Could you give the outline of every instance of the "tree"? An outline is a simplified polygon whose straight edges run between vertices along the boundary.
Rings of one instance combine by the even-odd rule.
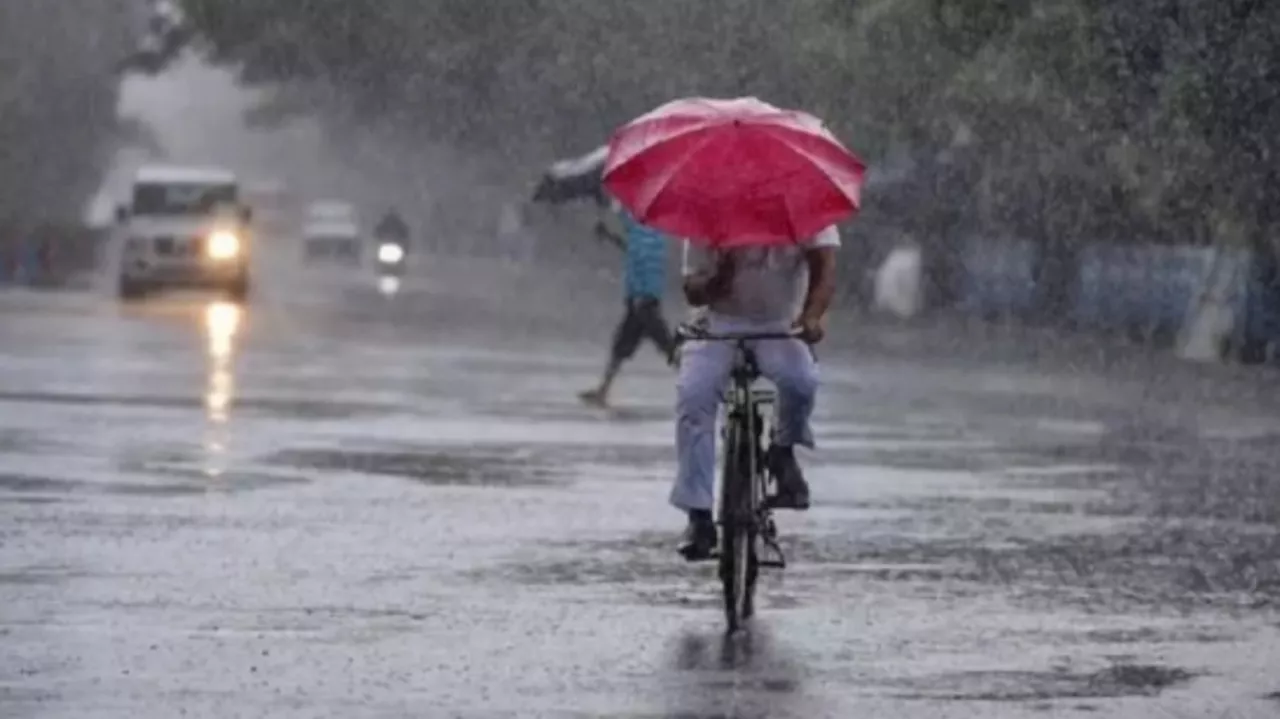
[[[1056,267],[1069,267],[1072,249],[1082,241],[1224,242],[1225,228],[1245,226],[1255,236],[1274,231],[1277,202],[1277,87],[1280,4],[1258,0],[794,0],[783,7],[773,0],[387,0],[377,3],[314,0],[264,4],[255,0],[187,0],[192,16],[221,59],[238,65],[247,81],[331,84],[370,117],[399,117],[434,141],[491,154],[506,168],[589,147],[621,122],[675,95],[752,95],[814,110],[876,166],[909,158],[910,175],[868,190],[867,204],[909,195],[892,219],[935,248],[954,247],[958,227],[1026,237],[1051,249]],[[1047,312],[1062,298],[1046,297]],[[1066,287],[1059,276],[1046,286]]]
[[[0,160],[0,233],[23,232],[38,222],[77,221],[89,194],[95,190],[112,149],[116,130],[116,96],[119,78],[113,73],[117,60],[125,54],[129,45],[132,16],[125,0],[60,0],[56,2],[0,2],[0,65],[8,69],[0,75],[0,137],[6,138]]]

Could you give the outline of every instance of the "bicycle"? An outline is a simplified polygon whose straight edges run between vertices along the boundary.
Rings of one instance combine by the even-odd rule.
[[[676,328],[677,343],[693,340],[734,342],[735,350],[730,386],[724,401],[722,436],[723,462],[719,489],[720,505],[716,522],[720,529],[719,548],[710,558],[718,562],[728,634],[736,633],[754,614],[754,593],[760,567],[786,569],[786,557],[778,543],[777,529],[768,500],[776,495],[776,481],[767,462],[768,447],[765,442],[763,408],[775,406],[776,390],[753,386],[761,375],[749,342],[797,339],[800,335],[798,331],[757,333],[714,333],[697,326],[685,324]]]

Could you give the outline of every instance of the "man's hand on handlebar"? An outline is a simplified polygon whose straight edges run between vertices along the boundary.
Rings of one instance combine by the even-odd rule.
[[[811,345],[819,344],[825,336],[825,317],[804,312],[793,324],[793,329],[797,331],[799,338]]]

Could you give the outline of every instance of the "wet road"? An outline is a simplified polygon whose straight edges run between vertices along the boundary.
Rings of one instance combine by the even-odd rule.
[[[507,294],[482,302],[475,275],[440,269],[389,299],[364,286],[268,288],[245,309],[197,298],[166,298],[127,310],[94,292],[0,296],[0,717],[899,717],[1275,717],[1280,710],[1280,491],[1277,417],[1197,393],[1139,391],[1131,378],[930,358],[928,362],[834,347],[825,353],[819,453],[807,459],[817,507],[781,520],[793,567],[762,585],[762,615],[751,642],[723,646],[713,569],[678,564],[669,548],[680,519],[663,504],[671,471],[671,377],[653,356],[633,364],[620,387],[620,410],[608,415],[578,406],[573,394],[596,376],[613,305],[562,297],[555,313],[535,291],[494,275]]]

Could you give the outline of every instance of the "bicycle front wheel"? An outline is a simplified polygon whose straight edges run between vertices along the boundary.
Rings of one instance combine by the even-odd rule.
[[[755,541],[755,531],[744,523],[739,522],[726,528],[722,551],[722,576],[727,632],[732,633],[741,629],[753,613],[753,602],[757,557],[754,549]]]
[[[721,538],[719,572],[722,583],[727,632],[733,633],[739,630],[752,613],[754,582],[756,571],[755,532],[751,491],[751,470],[749,450],[740,432],[732,430],[727,438],[722,479]]]

